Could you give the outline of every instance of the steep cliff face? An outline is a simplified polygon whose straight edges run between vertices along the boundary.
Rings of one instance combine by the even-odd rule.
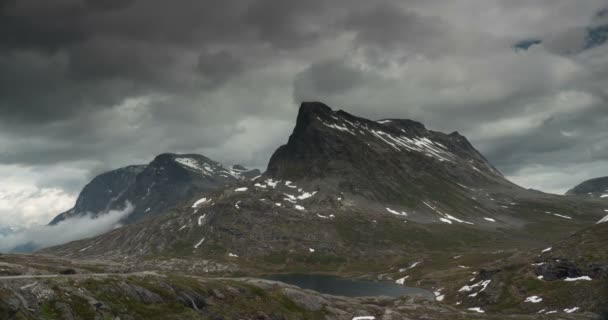
[[[114,209],[118,204],[117,202],[135,182],[137,176],[145,170],[146,165],[136,165],[122,168],[101,174],[96,177],[84,187],[78,197],[74,207],[67,211],[56,216],[49,224],[53,225],[67,219],[89,213],[95,214],[101,212],[106,212],[111,209]]]
[[[374,200],[407,201],[431,190],[433,184],[448,184],[457,188],[457,184],[479,186],[500,184],[506,186],[513,186],[462,136],[456,132],[448,134],[427,130],[422,124],[411,120],[391,119],[372,121],[354,116],[342,111],[334,111],[324,104],[317,102],[309,102],[301,105],[295,128],[286,145],[280,147],[271,158],[266,176],[275,179],[291,180],[295,182],[307,182],[324,180],[325,184],[333,184],[338,189],[360,194]]]

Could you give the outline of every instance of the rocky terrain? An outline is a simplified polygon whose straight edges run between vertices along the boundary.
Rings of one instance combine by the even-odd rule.
[[[585,181],[576,186],[570,190],[565,194],[572,195],[592,197],[601,198],[608,198],[608,177],[600,177]]]
[[[145,217],[161,214],[172,208],[178,204],[198,194],[219,189],[254,177],[260,174],[259,170],[250,170],[238,165],[232,168],[228,168],[206,157],[195,154],[178,155],[174,154],[163,154],[158,156],[148,165],[129,166],[101,174],[84,187],[72,209],[60,214],[52,220],[50,224],[56,224],[66,219],[88,215],[94,216],[106,213],[111,210],[122,210],[128,201],[134,206],[134,210],[125,222],[133,222]]]
[[[420,296],[350,298],[326,295],[278,282],[251,278],[214,278],[165,274],[153,272],[135,272],[119,264],[108,264],[96,261],[70,260],[41,256],[0,255],[0,318],[5,319],[230,319],[323,319],[366,320],[371,319],[394,320],[423,319],[595,319],[595,315],[588,313],[531,316],[527,315],[494,315],[482,313],[480,309],[462,310],[434,301],[430,301]]]

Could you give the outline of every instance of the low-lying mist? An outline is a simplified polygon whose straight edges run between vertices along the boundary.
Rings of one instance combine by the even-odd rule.
[[[71,218],[63,221],[55,225],[36,226],[31,228],[5,234],[0,234],[0,252],[31,252],[43,248],[58,245],[76,240],[95,236],[116,228],[121,226],[120,221],[134,211],[134,207],[130,202],[126,202],[124,210],[113,210],[95,215],[91,213],[81,217]]]

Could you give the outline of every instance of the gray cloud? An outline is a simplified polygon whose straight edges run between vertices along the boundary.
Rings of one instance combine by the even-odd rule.
[[[333,106],[370,118],[396,117],[418,119],[434,130],[462,132],[506,174],[515,177],[539,167],[543,177],[562,177],[545,183],[547,190],[564,190],[571,186],[560,169],[589,165],[595,168],[586,175],[599,174],[607,156],[606,137],[608,89],[608,48],[605,44],[581,51],[582,30],[605,25],[605,0],[542,0],[538,1],[500,0],[471,0],[456,2],[409,0],[359,1],[231,0],[225,1],[103,0],[0,0],[0,168],[15,170],[38,189],[66,201],[96,173],[119,166],[147,162],[160,152],[199,152],[219,160],[264,168],[273,150],[288,138],[300,100],[322,100]],[[512,46],[525,39],[542,39],[542,43],[517,52]],[[5,192],[19,195],[20,186]],[[39,200],[31,200],[33,208],[40,208]],[[542,189],[540,179],[532,184]]]

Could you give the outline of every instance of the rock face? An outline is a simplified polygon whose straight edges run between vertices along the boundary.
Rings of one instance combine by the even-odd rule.
[[[129,166],[102,174],[93,179],[81,192],[74,207],[53,219],[50,224],[56,224],[66,219],[90,214],[95,215],[123,208],[128,200],[135,208],[133,213],[128,216],[126,222],[130,223],[145,217],[161,214],[181,202],[186,201],[195,195],[238,183],[260,174],[259,170],[248,170],[241,166],[233,168],[228,168],[204,156],[195,154],[180,155],[167,153],[159,155],[148,165]]]
[[[576,186],[572,190],[567,191],[566,195],[573,195],[604,198],[608,198],[608,177],[599,177],[601,178],[596,178],[585,181]]]
[[[145,170],[146,165],[134,165],[125,167],[101,174],[96,177],[83,188],[73,208],[55,217],[50,223],[52,225],[56,224],[66,219],[73,217],[80,216],[87,213],[97,213],[107,211],[118,206],[117,202],[135,182],[137,176]]]
[[[320,102],[306,102],[301,105],[295,128],[286,145],[280,147],[271,158],[265,176],[275,179],[302,182],[324,180],[325,184],[333,184],[334,188],[361,195],[374,200],[407,202],[425,192],[425,188],[433,184],[447,183],[453,185],[460,183],[464,185],[479,185],[498,184],[511,185],[465,138],[456,132],[448,134],[427,130],[423,124],[411,120],[393,119],[373,121],[353,116],[343,111],[334,111]]]

